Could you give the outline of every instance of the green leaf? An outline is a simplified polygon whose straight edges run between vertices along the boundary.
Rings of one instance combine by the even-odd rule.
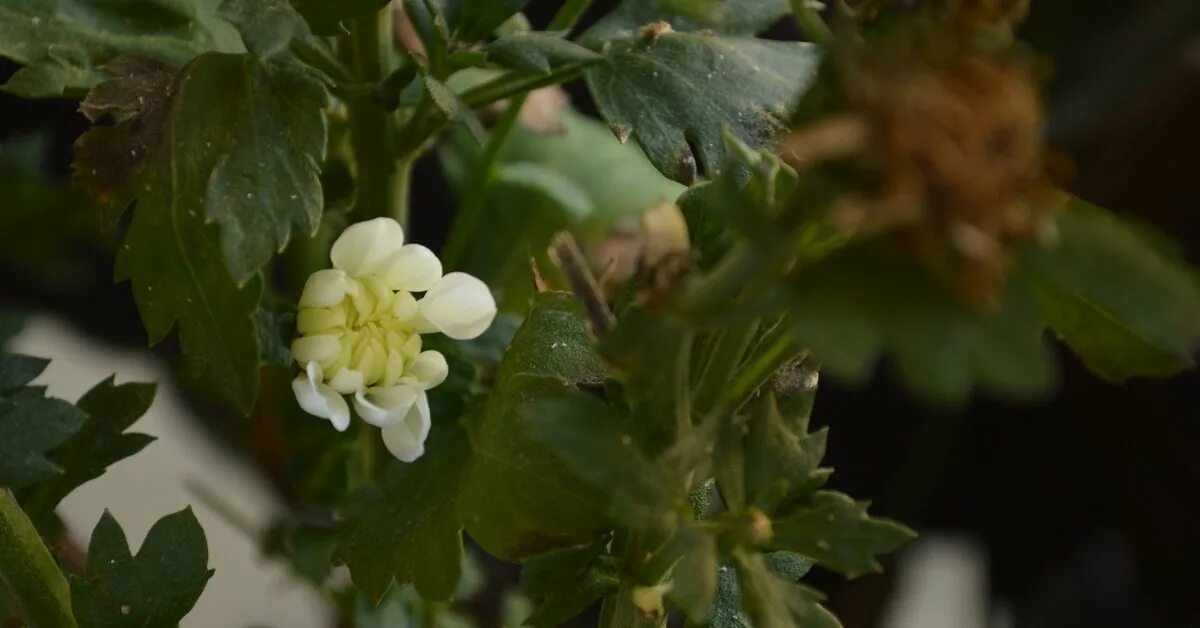
[[[451,0],[451,4],[458,5],[451,20],[455,27],[455,37],[460,41],[469,43],[481,40],[489,36],[499,26],[523,8],[529,0]]]
[[[623,0],[617,7],[579,37],[582,44],[596,46],[605,41],[636,36],[641,27],[656,21],[667,21],[676,32],[710,31],[722,35],[755,35],[790,13],[788,0]]]
[[[713,606],[707,617],[707,622],[702,619],[689,617],[689,626],[703,625],[712,628],[754,628],[750,618],[742,609],[742,604],[740,583],[737,572],[730,566],[722,563],[718,571],[717,587]]]
[[[578,615],[604,596],[616,591],[619,584],[616,561],[604,550],[608,540],[601,539],[588,545],[555,550],[527,560],[523,565],[520,580],[521,592],[527,596],[543,600],[524,625],[538,627],[548,627],[557,626]]]
[[[682,525],[676,533],[684,553],[672,573],[673,585],[669,593],[672,600],[687,616],[692,622],[700,622],[708,618],[712,613],[719,586],[719,559],[715,536],[692,525]]]
[[[63,442],[82,427],[86,418],[84,413],[66,401],[43,397],[38,389],[22,389],[8,397],[0,397],[0,487],[19,489],[53,477],[64,470],[46,458],[46,453]]]
[[[59,502],[74,489],[104,473],[107,467],[140,451],[155,439],[149,435],[124,432],[149,409],[155,394],[155,385],[134,383],[115,385],[112,376],[87,392],[76,404],[88,417],[81,428],[52,452],[49,459],[64,471],[37,485],[22,497],[22,504],[35,520],[52,512]]]
[[[469,452],[465,435],[457,426],[434,425],[426,447],[427,453],[411,465],[396,460],[377,482],[355,497],[346,512],[347,532],[335,552],[335,559],[346,564],[356,586],[376,602],[382,599],[393,579],[402,584],[412,583],[424,598],[444,601],[452,596],[459,581],[462,557],[461,525],[456,517],[456,497],[466,469]]]
[[[767,394],[759,402],[746,427],[744,480],[748,497],[753,505],[770,515],[778,505],[776,501],[784,498],[795,499],[813,491],[825,483],[832,470],[818,467],[826,451],[828,427],[808,434],[808,414],[783,418],[773,395]],[[780,495],[780,482],[786,482]]]
[[[136,556],[132,555],[124,532],[112,515],[105,511],[93,532],[88,548],[85,575],[71,577],[71,597],[76,618],[82,628],[115,628],[176,625],[194,606],[213,572],[208,567],[208,549],[204,532],[191,510],[188,508],[162,518],[152,526]]]
[[[572,63],[582,63],[601,60],[601,55],[563,38],[559,34],[543,32],[522,32],[501,37],[488,44],[485,49],[490,59],[506,67],[538,73],[549,73],[553,68]]]
[[[588,341],[584,320],[572,296],[565,293],[542,293],[537,296],[531,312],[513,339],[509,349],[498,368],[493,389],[480,418],[468,424],[473,455],[460,498],[460,517],[468,532],[489,554],[514,561],[553,549],[589,542],[608,527],[605,495],[576,476],[558,454],[535,434],[531,422],[531,406],[542,399],[570,394],[580,386],[600,386],[604,378],[603,366]]]
[[[25,65],[3,86],[4,90],[22,97],[51,97],[63,95],[65,90],[77,91],[91,87],[105,78],[98,68],[122,55],[135,54],[151,57],[170,64],[181,64],[206,51],[238,52],[241,48],[236,32],[216,15],[217,0],[140,0],[73,2],[53,0],[7,0],[0,8],[0,55]]]
[[[682,481],[674,481],[663,469],[644,454],[631,434],[625,431],[624,421],[603,401],[585,393],[573,392],[560,397],[538,400],[532,407],[529,420],[534,433],[551,447],[573,473],[607,495],[609,504],[608,512],[615,520],[635,530],[669,532],[683,499],[671,490],[673,485],[681,485]]]
[[[254,317],[262,284],[256,272],[287,242],[295,229],[308,234],[316,229],[322,206],[319,166],[324,150],[323,87],[293,67],[260,61],[247,55],[205,54],[175,74],[163,66],[140,59],[123,59],[116,68],[122,77],[96,87],[81,107],[94,120],[107,113],[123,120],[112,127],[94,127],[76,143],[75,179],[105,206],[120,211],[136,198],[138,204],[116,262],[116,277],[130,280],[151,344],[160,341],[178,320],[185,358],[211,387],[248,412],[257,394],[259,350]]]
[[[724,163],[726,146],[721,136],[723,128],[751,147],[768,146],[781,129],[789,108],[814,77],[818,62],[817,49],[810,44],[684,33],[668,33],[657,36],[611,42],[604,52],[605,60],[585,70],[586,81],[603,117],[619,136],[633,135],[657,169],[668,177],[690,185],[698,171],[711,175]]]
[[[264,365],[285,368],[291,368],[295,362],[291,352],[290,343],[296,336],[296,309],[294,304],[273,303],[269,306],[265,304],[257,310],[255,317],[261,348],[261,360]]]
[[[748,619],[747,623],[713,624],[709,626],[738,626],[749,625],[758,628],[793,628],[797,626],[816,628],[840,628],[841,624],[833,614],[818,603],[824,598],[820,593],[806,587],[788,582],[772,571],[763,555],[739,551],[734,553],[741,596],[741,604],[746,614],[737,619]]]
[[[825,372],[852,382],[867,378],[880,357],[886,354],[906,385],[925,399],[948,405],[964,404],[975,388],[1014,398],[1035,398],[1045,395],[1055,384],[1057,374],[1050,349],[1043,337],[1042,325],[1033,296],[1023,281],[1011,280],[997,308],[991,311],[972,306],[914,262],[886,251],[878,242],[849,247],[801,270],[791,283],[794,307],[788,316],[798,344],[811,347]]]
[[[1195,279],[1195,270],[1160,253],[1156,247],[1107,211],[1077,200],[1059,217],[1060,239],[1056,246],[1027,250],[1021,259],[1031,274],[1043,318],[1096,375],[1117,383],[1133,377],[1166,377],[1195,366],[1195,354],[1200,345],[1200,289]]]
[[[77,625],[72,615],[70,594],[67,582],[41,538],[34,525],[19,506],[11,492],[0,487],[0,617],[5,617],[6,597],[11,596],[21,615],[30,628],[73,628]]]
[[[0,350],[24,328],[26,318],[23,313],[13,308],[5,307],[3,303],[0,303]]]
[[[319,35],[338,35],[344,32],[341,22],[348,19],[365,16],[381,10],[388,5],[388,0],[289,0],[291,4],[307,21],[313,33]]]
[[[816,563],[850,577],[883,570],[875,558],[879,554],[890,553],[915,538],[915,533],[906,527],[890,520],[868,517],[867,512],[868,502],[856,502],[844,494],[830,491],[818,491],[808,501],[786,516],[773,520],[774,535],[770,543],[773,548],[796,552],[812,559]]]
[[[9,393],[25,386],[43,372],[49,363],[47,359],[18,354],[0,353],[0,396]]]
[[[309,27],[303,16],[286,0],[223,0],[218,9],[219,15],[233,24],[238,31],[247,50],[260,57],[268,57],[279,54],[287,49],[292,39],[307,37],[310,33]]]

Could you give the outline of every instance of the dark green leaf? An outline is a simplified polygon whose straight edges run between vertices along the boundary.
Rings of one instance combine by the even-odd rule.
[[[294,228],[308,234],[317,227],[322,203],[318,164],[324,152],[323,87],[293,67],[259,61],[250,56],[205,54],[174,75],[169,69],[143,60],[125,59],[120,63],[121,77],[96,88],[82,106],[94,120],[106,113],[123,116],[116,126],[93,128],[77,142],[75,172],[78,182],[108,207],[120,211],[136,198],[138,203],[116,263],[116,277],[132,279],[135,297],[151,342],[158,343],[178,320],[183,348],[190,365],[216,390],[248,412],[257,394],[259,353],[254,315],[262,286],[256,270],[289,240]]]
[[[721,564],[718,570],[717,588],[713,605],[706,622],[699,618],[690,618],[689,626],[702,625],[712,628],[753,628],[750,618],[742,609],[741,587],[737,572],[729,564]]]
[[[6,344],[22,330],[25,324],[25,315],[18,310],[6,307],[0,302],[0,349],[4,348]]]
[[[422,79],[423,84],[428,95],[437,108],[445,115],[446,119],[451,120],[456,118],[460,109],[460,104],[457,95],[447,86],[429,75],[424,75]]]
[[[497,372],[494,386],[480,420],[471,425],[470,433],[473,456],[460,499],[461,519],[470,535],[490,554],[514,561],[559,547],[589,542],[608,527],[604,494],[579,479],[557,453],[532,432],[530,407],[539,400],[571,394],[579,386],[600,386],[604,376],[603,367],[589,343],[582,316],[572,295],[561,293],[540,293],[525,323],[519,329]]]
[[[875,557],[895,550],[915,538],[915,533],[899,523],[884,519],[868,517],[867,512],[868,503],[856,502],[844,494],[828,491],[818,491],[803,505],[784,517],[773,521],[774,535],[770,544],[775,548],[800,553],[822,566],[851,577],[882,570]]]
[[[793,499],[803,496],[824,484],[832,470],[818,467],[825,454],[828,429],[824,428],[812,433],[807,432],[808,414],[785,418],[781,415],[774,396],[768,393],[759,402],[746,427],[745,446],[745,484],[747,496],[753,505],[769,514],[776,508],[776,500],[787,497]],[[786,482],[783,494],[777,494],[780,481]]]
[[[35,526],[18,504],[11,492],[0,486],[0,590],[0,618],[9,618],[6,607],[10,600],[31,628],[74,628],[76,624],[72,616],[70,594],[67,582],[41,538]]]
[[[7,398],[0,397],[0,487],[19,489],[61,474],[63,469],[46,458],[46,453],[64,441],[80,429],[87,417],[84,413],[64,400],[41,397],[40,391],[25,389]]]
[[[766,554],[765,558],[770,569],[781,578],[788,582],[797,583],[810,571],[813,565],[812,561],[796,553],[785,551],[777,551]]]
[[[721,135],[723,128],[753,148],[770,144],[781,128],[790,107],[816,74],[818,51],[809,44],[683,33],[668,33],[657,36],[612,42],[604,51],[604,60],[585,71],[588,85],[604,120],[622,135],[633,134],[653,164],[667,177],[690,184],[698,171],[710,175],[722,166],[726,147]]]
[[[918,394],[930,400],[951,405],[965,403],[975,387],[1011,397],[1024,398],[1043,396],[1056,382],[1056,370],[1048,344],[1043,339],[1042,325],[1033,296],[1023,282],[1012,280],[994,312],[971,306],[914,262],[869,243],[839,252],[801,271],[792,284],[795,305],[789,316],[797,342],[810,347],[826,372],[854,382],[868,377],[880,356],[886,355],[905,383]]]
[[[641,27],[656,21],[667,21],[674,30],[683,32],[710,31],[723,35],[755,35],[790,13],[789,0],[623,0],[617,7],[579,37],[582,44],[595,47],[605,41],[636,36]]]
[[[17,354],[0,353],[0,396],[25,386],[39,375],[49,363],[47,359]]]
[[[4,85],[4,90],[25,97],[50,97],[62,95],[65,90],[83,90],[105,79],[98,68],[119,56],[130,54],[145,55],[170,64],[181,64],[205,51],[238,52],[241,48],[236,32],[216,15],[217,0],[125,0],[118,2],[61,2],[57,0],[6,0],[0,8],[0,55],[25,65]]]
[[[264,365],[289,368],[295,363],[291,353],[290,344],[295,337],[296,313],[294,306],[281,304],[265,305],[257,309],[255,317],[261,349],[261,360]]]
[[[1028,250],[1022,260],[1031,272],[1042,315],[1050,327],[1079,355],[1091,370],[1109,381],[1120,382],[1132,377],[1166,377],[1195,366],[1195,354],[1200,345],[1200,288],[1194,278],[1195,271],[1162,255],[1155,247],[1109,213],[1078,200],[1058,218],[1061,236],[1057,246]]]
[[[475,42],[486,38],[499,26],[523,8],[529,0],[453,0],[459,6],[454,18],[456,38],[464,42]]]
[[[147,411],[155,397],[155,385],[133,383],[116,386],[111,376],[87,392],[76,404],[88,417],[82,428],[54,450],[49,457],[63,472],[39,484],[23,497],[22,504],[32,517],[39,518],[51,512],[64,497],[79,486],[103,474],[107,467],[138,452],[155,439],[145,434],[125,433],[126,429]]]
[[[450,599],[459,581],[462,557],[461,525],[456,517],[456,497],[466,469],[469,452],[466,437],[456,425],[436,425],[430,434],[426,454],[412,464],[394,461],[380,480],[354,498],[346,514],[348,531],[335,552],[335,558],[348,566],[355,585],[376,602],[383,597],[393,579],[402,584],[412,583],[423,597],[433,600]]]
[[[542,32],[526,32],[503,36],[488,44],[485,49],[491,59],[502,65],[514,69],[540,73],[549,73],[552,69],[561,65],[600,60],[600,55],[586,48],[562,38],[558,34]]]
[[[176,625],[194,606],[213,572],[208,567],[208,549],[203,529],[189,508],[162,518],[152,526],[136,556],[131,555],[124,531],[110,513],[105,512],[94,530],[89,544],[85,575],[71,578],[71,596],[75,614],[81,628],[126,628]]]
[[[529,559],[523,565],[520,582],[522,594],[542,600],[541,604],[524,623],[529,626],[557,626],[578,615],[602,597],[616,591],[619,585],[615,560],[605,552],[606,541],[602,539],[589,545],[559,549]]]
[[[750,621],[746,623],[723,624],[735,626],[750,625],[756,628],[794,628],[799,625],[808,628],[840,628],[841,624],[833,614],[818,603],[824,598],[816,591],[786,581],[773,572],[762,554],[739,551],[734,553],[741,595],[741,605]]]
[[[364,16],[379,11],[388,5],[388,0],[290,0],[293,7],[306,19],[314,34],[323,35],[337,35],[343,32],[341,22],[348,19]]]
[[[674,522],[682,497],[672,492],[672,478],[641,451],[635,439],[624,430],[624,423],[614,410],[601,400],[585,393],[577,392],[560,397],[540,400],[531,407],[529,420],[535,434],[548,444],[572,472],[608,496],[610,514],[617,521],[636,530],[669,531]]]
[[[305,38],[309,33],[309,27],[304,18],[287,0],[222,0],[218,10],[219,14],[234,25],[239,32],[247,50],[261,57],[273,56],[285,50],[293,38]]]

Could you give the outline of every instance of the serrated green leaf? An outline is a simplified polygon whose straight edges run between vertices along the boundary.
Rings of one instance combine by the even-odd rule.
[[[22,97],[50,97],[63,95],[64,90],[83,90],[105,79],[99,67],[122,55],[135,54],[151,57],[170,64],[181,64],[206,51],[237,52],[242,48],[236,32],[215,14],[219,0],[128,0],[117,2],[60,2],[56,0],[7,0],[0,8],[0,57],[9,58],[24,65],[4,86],[4,90]]]
[[[1132,377],[1166,377],[1195,366],[1195,355],[1200,346],[1200,289],[1194,279],[1194,271],[1160,253],[1156,248],[1105,210],[1077,200],[1059,217],[1060,239],[1055,246],[1027,250],[1021,259],[1031,274],[1044,320],[1093,372],[1110,381],[1121,382]]]
[[[654,166],[667,177],[690,184],[698,172],[713,175],[725,161],[726,146],[721,136],[723,128],[752,148],[770,144],[782,127],[788,110],[814,77],[818,62],[818,50],[810,44],[684,33],[668,33],[657,36],[616,41],[604,48],[604,60],[585,70],[586,81],[604,119],[622,134],[633,134]]]
[[[794,306],[789,317],[796,340],[812,349],[824,371],[849,381],[861,381],[870,375],[880,356],[886,356],[909,388],[926,399],[948,405],[964,404],[975,388],[1014,398],[1035,398],[1045,395],[1056,383],[1057,373],[1032,293],[1022,281],[1010,281],[998,307],[991,311],[971,306],[911,260],[890,253],[874,242],[848,248],[802,270],[791,284]]]
[[[189,612],[199,598],[213,571],[208,568],[208,550],[204,532],[191,510],[188,508],[162,518],[152,526],[136,556],[132,555],[124,532],[117,521],[106,511],[92,533],[84,575],[71,577],[71,598],[76,618],[81,628],[128,628],[154,626],[174,626]]]
[[[539,293],[525,322],[517,332],[497,371],[492,392],[480,419],[469,425],[473,456],[460,497],[460,517],[471,536],[490,554],[514,561],[553,549],[589,542],[608,527],[604,494],[578,478],[556,452],[533,433],[529,406],[540,400],[570,394],[580,386],[600,386],[604,376],[603,366],[590,345],[582,315],[574,299],[567,293]]]
[[[247,50],[261,57],[269,57],[286,50],[292,39],[309,36],[310,30],[304,17],[286,0],[222,0],[218,10],[219,15],[234,25],[238,31]]]
[[[741,604],[749,625],[759,628],[793,628],[800,626],[807,628],[841,628],[841,622],[819,603],[823,598],[820,593],[806,587],[786,582],[771,570],[762,554],[739,551],[734,553],[741,596]]]
[[[820,487],[829,476],[831,470],[818,467],[825,454],[828,429],[824,428],[812,433],[807,432],[808,414],[784,418],[781,414],[773,394],[767,394],[758,403],[754,413],[748,422],[744,441],[745,455],[744,480],[749,503],[769,514],[778,506],[777,500],[798,498]],[[781,481],[786,483],[781,494],[777,493]]]
[[[43,372],[49,363],[48,359],[18,354],[0,353],[0,396],[25,386]]]
[[[35,526],[18,504],[12,492],[0,487],[0,553],[0,618],[10,617],[6,607],[10,600],[30,628],[74,628],[77,624],[72,616],[70,594],[67,582],[41,538]]]
[[[520,579],[521,592],[527,596],[542,600],[536,610],[525,620],[524,625],[539,627],[557,626],[578,615],[602,597],[616,591],[619,584],[616,562],[605,550],[607,542],[603,539],[584,546],[564,548],[536,556],[524,562]]]
[[[84,413],[66,401],[43,397],[39,389],[19,389],[8,397],[0,397],[0,487],[20,489],[61,474],[63,469],[46,458],[46,453],[63,442],[82,427],[86,418]]]
[[[352,18],[365,16],[380,10],[388,4],[389,0],[289,0],[292,6],[305,18],[314,34],[323,35],[337,35],[343,32],[341,22]]]
[[[149,435],[124,432],[149,409],[155,394],[156,385],[132,383],[116,385],[112,376],[89,390],[77,403],[77,407],[86,414],[87,420],[79,430],[51,452],[49,459],[64,471],[39,484],[22,496],[22,506],[36,519],[53,511],[59,502],[74,489],[103,474],[107,467],[138,452],[155,439]]]
[[[457,495],[466,469],[469,452],[465,435],[457,426],[436,425],[430,433],[425,455],[412,464],[394,461],[379,480],[354,498],[346,513],[347,531],[335,552],[335,559],[346,564],[357,587],[375,601],[382,599],[393,579],[402,584],[412,583],[424,598],[444,601],[452,596],[459,581],[462,557],[461,526],[456,516]]]
[[[591,47],[610,40],[635,36],[641,27],[656,21],[667,21],[675,31],[685,32],[708,31],[723,35],[755,35],[790,13],[788,0],[623,0],[618,6],[580,36],[580,42]]]
[[[867,502],[856,502],[844,494],[830,491],[818,491],[807,501],[782,518],[775,519],[772,524],[774,534],[770,544],[773,548],[796,552],[812,559],[815,563],[851,577],[882,570],[875,557],[895,550],[915,538],[915,533],[901,524],[888,520],[867,516]]]
[[[81,108],[95,119],[108,112],[123,120],[112,127],[96,127],[81,137],[76,147],[75,176],[80,185],[109,208],[121,211],[136,197],[138,204],[116,261],[116,278],[130,280],[151,344],[162,340],[178,320],[183,350],[190,366],[215,390],[248,412],[257,394],[259,351],[254,315],[262,286],[256,271],[298,230],[308,234],[317,227],[322,205],[318,166],[324,152],[323,86],[297,69],[243,55],[205,54],[175,74],[162,65],[135,58],[120,61],[121,77],[94,89]]]
[[[553,68],[566,64],[592,62],[600,60],[601,56],[593,51],[563,38],[559,34],[543,32],[524,32],[503,36],[488,44],[485,49],[490,59],[506,67],[538,73],[549,73]]]
[[[682,482],[673,482],[664,469],[645,455],[616,412],[600,399],[585,393],[575,392],[558,397],[542,399],[534,402],[530,411],[529,421],[535,435],[547,443],[574,474],[605,494],[608,499],[608,511],[613,519],[635,530],[665,532],[670,530],[683,498],[670,489]]]

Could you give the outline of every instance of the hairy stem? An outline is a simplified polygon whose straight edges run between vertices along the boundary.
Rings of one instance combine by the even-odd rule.
[[[17,603],[22,617],[31,628],[72,628],[76,626],[71,607],[69,585],[32,523],[9,490],[0,488],[0,578]]]

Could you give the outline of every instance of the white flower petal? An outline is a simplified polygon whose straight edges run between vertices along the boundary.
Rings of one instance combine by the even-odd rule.
[[[422,292],[430,289],[442,275],[442,264],[435,254],[427,247],[417,244],[407,244],[391,256],[386,274],[387,285],[394,290],[402,290],[412,292]]]
[[[361,390],[364,386],[364,376],[362,372],[348,368],[340,368],[330,379],[328,383],[332,389],[342,394],[354,394]]]
[[[393,304],[393,315],[402,322],[406,322],[413,318],[419,314],[419,308],[417,300],[410,292],[404,291],[395,293]]]
[[[350,288],[350,280],[345,273],[337,269],[324,269],[313,273],[307,280],[298,304],[301,308],[320,307],[331,307],[340,303]]]
[[[412,462],[418,459],[424,452],[424,443],[429,433],[431,424],[428,400],[422,391],[413,405],[403,420],[383,427],[381,431],[384,444],[392,455],[404,462]]]
[[[430,289],[419,303],[421,314],[439,331],[452,338],[462,340],[474,338],[483,333],[494,320],[497,310],[495,301],[487,286],[477,278],[462,272],[453,272],[444,276]]]
[[[409,386],[400,385],[386,388],[375,387],[356,393],[355,400],[355,408],[361,418],[368,423],[377,427],[383,427],[400,422],[407,416],[422,393],[419,389]]]
[[[308,364],[314,362],[324,362],[337,356],[341,349],[341,345],[338,336],[324,334],[320,335],[305,336],[294,340],[291,347],[293,356],[299,364]]]
[[[403,231],[399,223],[390,218],[377,218],[351,225],[345,229],[335,242],[331,251],[331,259],[335,268],[340,269],[352,277],[359,277],[372,274],[381,275],[387,270],[386,264],[393,254],[403,246]]]
[[[348,428],[350,420],[349,409],[345,400],[330,387],[322,383],[322,375],[321,368],[316,362],[309,362],[306,368],[306,372],[299,375],[292,383],[293,391],[298,403],[304,411],[315,416],[328,419],[338,431],[344,431]]]
[[[444,382],[448,374],[448,364],[444,355],[437,351],[431,350],[420,353],[410,366],[406,375],[412,377],[421,389],[428,390],[437,386]]]
[[[297,318],[297,331],[303,334],[315,334],[344,326],[346,322],[346,308],[338,307],[328,308],[306,307],[299,310]]]

